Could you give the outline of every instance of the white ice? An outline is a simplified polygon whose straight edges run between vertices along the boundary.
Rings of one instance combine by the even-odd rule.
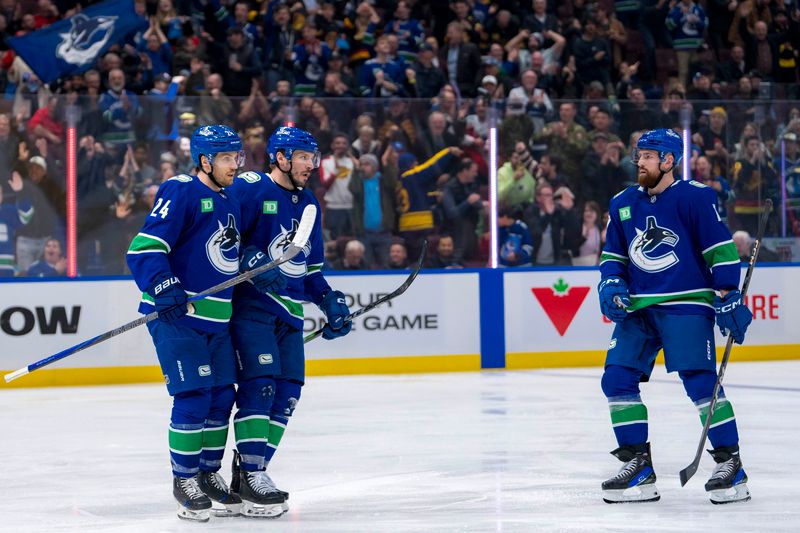
[[[701,429],[697,414],[676,377],[657,367],[652,382],[642,387],[650,415],[650,437],[662,501],[649,504],[606,505],[601,501],[600,482],[618,471],[620,463],[607,453],[615,447],[606,403],[599,386],[600,369],[580,369],[389,376],[311,377],[270,471],[279,486],[291,493],[289,513],[276,521],[214,517],[208,524],[187,523],[176,519],[165,436],[171,402],[162,385],[0,390],[0,445],[5,455],[0,467],[0,530],[14,532],[72,531],[155,532],[188,531],[361,532],[702,531],[800,531],[800,427],[800,361],[731,364],[726,375],[727,396],[733,403],[740,429],[742,456],[751,481],[752,502],[712,506],[702,488],[714,465],[707,453],[696,476],[682,489],[677,474],[693,457]],[[223,472],[229,478],[229,451]]]

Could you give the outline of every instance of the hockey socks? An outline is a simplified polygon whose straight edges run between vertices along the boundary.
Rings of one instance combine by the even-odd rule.
[[[235,398],[235,390],[232,384],[225,386],[212,388],[212,404],[203,428],[202,452],[200,462],[200,468],[205,471],[217,471],[221,468],[221,464],[227,440],[229,425],[228,423]]]
[[[623,445],[637,443],[646,442],[648,437],[648,414],[647,407],[642,403],[640,395],[635,395],[614,397],[608,398],[608,402],[611,418],[612,425],[618,444]]]
[[[715,448],[734,446],[738,444],[738,431],[732,406],[725,396],[724,388],[720,387],[717,399],[709,428],[708,439]],[[711,398],[717,377],[716,373],[712,371],[684,371],[679,373],[687,393],[694,403],[699,412],[701,424],[705,424],[708,414]]]

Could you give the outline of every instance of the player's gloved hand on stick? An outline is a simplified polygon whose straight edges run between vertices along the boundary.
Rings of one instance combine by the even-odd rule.
[[[330,290],[324,296],[320,307],[325,314],[327,322],[323,329],[322,337],[329,340],[343,336],[350,332],[353,322],[349,320],[345,321],[350,312],[345,302],[345,296],[341,291],[335,290]]]
[[[279,268],[272,268],[253,277],[251,281],[255,287],[260,293],[265,294],[269,292],[276,292],[286,288],[287,284],[286,278],[282,274]],[[270,261],[268,256],[262,252],[255,246],[249,246],[244,251],[241,261],[240,268],[241,272],[250,271],[269,263]]]
[[[151,285],[146,292],[154,299],[154,303],[159,319],[168,322],[173,322],[188,314],[187,296],[180,283],[179,279],[170,273],[165,273],[156,277]]]
[[[739,290],[731,290],[724,297],[716,296],[714,300],[714,305],[716,316],[716,321],[723,335],[727,335],[730,333],[737,344],[742,344],[744,340],[746,330],[752,321],[753,316],[752,313],[743,302],[741,294]]]
[[[612,276],[607,278],[602,279],[598,287],[600,305],[602,313],[611,320],[616,323],[620,323],[626,318],[628,314],[625,308],[631,305],[630,296],[627,284],[624,279],[616,276]],[[615,297],[619,297],[622,308],[615,301]]]

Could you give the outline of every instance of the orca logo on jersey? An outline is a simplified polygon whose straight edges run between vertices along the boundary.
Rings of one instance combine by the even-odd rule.
[[[269,245],[268,251],[271,261],[279,258],[291,243],[299,226],[299,221],[292,218],[292,225],[291,229],[287,229],[280,225],[281,232],[275,236]],[[295,278],[303,278],[307,273],[307,266],[306,261],[311,249],[310,241],[303,246],[303,256],[301,260],[297,261],[293,260],[284,263],[279,266],[280,270],[287,276]]]
[[[215,269],[221,273],[229,275],[238,273],[239,269],[239,254],[240,236],[236,225],[234,216],[228,213],[228,218],[227,225],[223,226],[218,220],[218,230],[213,233],[206,243],[206,251],[208,259]]]
[[[679,239],[678,235],[671,230],[657,225],[657,219],[653,216],[648,216],[646,220],[646,227],[644,231],[635,228],[637,235],[631,242],[629,246],[629,258],[637,267],[646,272],[655,273],[663,271],[678,263],[679,259],[673,250]],[[653,255],[660,250],[664,250],[664,246],[671,250],[660,255]]]

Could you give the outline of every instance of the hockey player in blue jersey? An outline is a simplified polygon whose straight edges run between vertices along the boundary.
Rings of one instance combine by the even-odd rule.
[[[297,404],[305,378],[302,301],[312,301],[324,311],[327,321],[323,336],[329,340],[345,335],[351,330],[351,322],[345,320],[349,312],[343,293],[331,289],[321,272],[324,256],[321,222],[317,217],[307,245],[297,257],[279,267],[284,281],[282,287],[263,295],[248,284],[240,284],[234,291],[234,307],[230,328],[238,363],[237,411],[234,417],[234,431],[238,453],[235,459],[231,487],[243,498],[242,512],[245,516],[275,517],[288,510],[287,493],[277,489],[266,470]],[[304,209],[310,203],[320,208],[312,192],[305,187],[320,158],[317,142],[310,133],[294,127],[281,127],[271,135],[266,148],[272,170],[268,173],[246,172],[238,177],[228,192],[241,202],[242,216],[241,235],[247,250],[242,259],[244,265],[263,250],[270,260],[279,257],[293,237]]]
[[[213,500],[224,506],[222,514],[238,514],[241,500],[229,491],[222,477],[218,474],[228,433],[228,422],[235,399],[236,363],[228,328],[232,307],[232,288],[193,303],[190,313],[186,295],[191,296],[236,276],[240,269],[240,206],[226,191],[244,161],[242,142],[236,133],[226,126],[204,126],[196,129],[190,140],[191,156],[198,169],[196,176],[182,174],[168,179],[159,187],[153,208],[128,248],[127,261],[138,287],[143,291],[139,311],[143,313],[158,311],[158,319],[148,324],[168,390],[173,399],[169,430],[169,445],[173,476],[173,494],[179,503],[178,516],[188,520],[208,521]],[[268,290],[278,274],[268,271],[253,278],[253,284]]]
[[[720,218],[714,189],[693,181],[676,180],[672,172],[682,157],[682,139],[673,130],[659,129],[645,132],[637,143],[638,186],[629,187],[611,199],[606,244],[601,255],[599,295],[602,312],[616,324],[608,350],[601,385],[609,403],[612,425],[619,447],[611,453],[625,463],[619,473],[602,484],[604,500],[609,503],[659,500],[648,437],[647,407],[641,401],[639,383],[648,381],[658,350],[663,348],[667,372],[678,372],[686,392],[699,410],[701,422],[705,422],[716,379],[714,317],[723,334],[732,334],[735,341],[741,344],[752,318],[739,293],[740,261],[729,231]],[[714,449],[710,451],[717,465],[705,488],[714,504],[748,500],[747,477],[740,461],[736,423],[730,402],[720,388],[708,435]]]

